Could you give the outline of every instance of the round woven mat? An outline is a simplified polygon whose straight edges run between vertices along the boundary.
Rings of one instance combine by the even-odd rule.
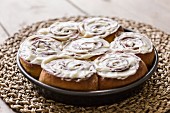
[[[20,43],[27,37],[35,33],[39,29],[44,27],[48,27],[48,26],[56,21],[66,21],[71,20],[76,21],[80,21],[86,17],[70,17],[68,18],[62,18],[39,22],[25,28],[16,33],[5,41],[4,44],[0,45],[0,96],[14,111],[21,112],[59,112],[63,113],[68,112],[74,112],[72,113],[81,112],[113,112],[150,112],[148,113],[157,112],[170,112],[170,35],[167,34],[149,25],[144,24],[129,20],[114,18],[115,19],[122,24],[123,27],[131,29],[145,34],[149,36],[154,44],[158,52],[159,58],[159,62],[158,67],[156,71],[152,76],[146,83],[143,89],[136,95],[120,102],[109,105],[94,107],[77,107],[69,105],[62,104],[51,100],[46,99],[37,93],[34,89],[32,84],[22,75],[17,67],[16,62],[16,54],[18,50]]]

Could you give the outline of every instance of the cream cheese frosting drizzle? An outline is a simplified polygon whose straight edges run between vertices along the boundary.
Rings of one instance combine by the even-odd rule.
[[[34,35],[28,38],[22,43],[20,47],[19,54],[22,58],[29,62],[33,64],[37,64],[40,65],[43,59],[48,56],[52,55],[56,55],[60,53],[61,51],[61,42],[58,41],[49,37],[42,35]]]
[[[53,24],[48,28],[44,28],[39,30],[38,33],[39,34],[50,35],[54,38],[58,40],[63,41],[74,39],[76,39],[78,36],[79,35],[78,24],[77,22],[69,21],[67,22],[57,22]]]
[[[96,17],[94,18],[89,18],[85,19],[82,23],[80,23],[79,27],[81,34],[85,37],[100,36],[102,37],[100,38],[104,38],[109,35],[115,32],[119,29],[120,26],[117,21],[113,20],[109,18]]]
[[[43,66],[41,67],[50,73],[52,73],[52,75],[59,77],[62,79],[68,79],[66,80],[73,79],[82,79],[87,78],[93,75],[96,71],[94,67],[93,63],[92,63],[88,61],[84,61],[80,60],[63,58],[56,56],[51,56],[49,57],[43,61],[41,66]]]
[[[98,37],[94,37],[92,38],[81,38],[71,42],[67,43],[63,50],[62,55],[64,55],[72,57],[79,59],[87,59],[92,57],[96,55],[100,55],[103,54],[109,50],[109,46],[110,46],[108,42],[103,39],[102,39]]]
[[[148,37],[144,35],[139,33],[129,32],[124,32],[126,33],[122,33],[118,38],[117,36],[113,42],[111,42],[110,47],[113,50],[119,51],[130,52],[136,54],[141,53],[143,54],[152,52],[153,48],[152,42],[151,41]]]
[[[136,73],[139,67],[139,63],[141,59],[135,55],[131,53],[128,53],[124,54],[126,53],[116,52],[111,52],[113,53],[104,54],[106,55],[100,57],[96,59],[95,58],[94,64],[97,71],[98,75],[104,78],[111,78],[122,79],[126,79],[128,76],[133,75]]]

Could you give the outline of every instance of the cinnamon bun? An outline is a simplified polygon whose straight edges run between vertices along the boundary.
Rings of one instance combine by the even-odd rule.
[[[131,53],[112,52],[111,52],[97,58],[94,62],[95,67],[99,78],[99,89],[106,89],[115,88],[127,85],[134,82],[135,81],[139,79],[144,76],[147,72],[147,68],[144,62],[137,56]]]
[[[124,30],[122,28],[118,23],[118,22],[112,19],[108,18],[99,17],[95,17],[93,18],[88,18],[84,20],[79,24],[79,28],[82,36],[88,38],[95,36],[101,36],[99,37],[103,38],[109,42],[113,41],[114,37]]]
[[[133,53],[140,57],[144,62],[147,66],[148,67],[150,67],[152,64],[154,57],[154,52],[152,43],[150,39],[145,35],[139,33],[129,32],[125,32],[123,33],[118,37],[116,37],[114,41],[110,44],[110,48],[114,51],[121,51],[129,53]]]
[[[61,42],[58,41],[46,36],[42,35],[33,35],[28,38],[22,43],[20,47],[19,52],[20,61],[22,65],[28,73],[29,73],[34,77],[36,78],[39,77],[40,74],[42,69],[41,68],[41,63],[44,58],[51,55],[56,55],[60,53],[61,51]]]
[[[108,42],[103,39],[102,39],[97,36],[96,37],[90,38],[81,38],[74,41],[72,41],[66,44],[63,48],[62,55],[69,56],[67,57],[72,57],[78,59],[88,59],[93,60],[100,55],[104,54],[105,53],[109,50],[109,46],[110,46]]]
[[[71,90],[88,91],[93,90],[97,90],[98,88],[98,80],[94,66],[90,61],[85,61],[81,60],[71,59],[55,56],[52,56],[43,61],[41,66],[42,66],[43,69],[40,75],[39,81],[40,81],[46,84],[60,88],[68,89]]]
[[[61,41],[65,41],[75,39],[77,38],[79,34],[78,25],[79,23],[71,21],[67,21],[69,22],[57,22],[53,24],[49,27],[47,28],[43,28],[38,31],[38,34],[49,35],[53,38],[58,40]]]

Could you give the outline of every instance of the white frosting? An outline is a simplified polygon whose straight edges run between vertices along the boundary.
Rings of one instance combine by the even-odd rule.
[[[96,73],[96,71],[93,64],[91,62],[85,61],[80,60],[63,58],[56,56],[51,56],[49,57],[43,61],[41,67],[42,65],[42,68],[51,73],[55,76],[65,79],[69,80],[70,79],[80,79],[87,78],[91,76],[95,73]]]
[[[107,18],[97,17],[93,18],[89,18],[85,19],[82,23],[80,23],[79,27],[81,34],[85,37],[100,36],[103,38],[104,38],[109,35],[117,31],[120,26],[117,21]]]
[[[108,42],[103,39],[102,39],[98,37],[95,37],[91,38],[81,38],[77,40],[67,43],[63,50],[62,55],[64,55],[72,57],[79,59],[87,59],[94,56],[104,54],[105,52],[109,50],[109,46],[110,46]]]
[[[49,35],[49,34],[54,38],[61,41],[67,41],[65,40],[75,39],[77,38],[79,34],[78,25],[79,23],[71,21],[67,22],[57,22],[53,24],[48,28],[44,28],[39,30],[38,33],[39,34]]]
[[[97,71],[98,75],[104,78],[109,78],[124,79],[131,75],[134,75],[137,71],[139,67],[140,58],[133,54],[129,53],[112,52],[112,53],[105,54],[104,56],[97,58],[94,62],[95,67]]]
[[[37,33],[39,35],[45,35],[49,34],[50,30],[49,32],[49,28],[42,28],[38,30]]]
[[[61,47],[61,42],[58,41],[49,37],[42,35],[34,35],[28,38],[22,43],[20,47],[19,52],[20,57],[21,57],[27,61],[33,64],[37,64],[40,65],[43,59],[48,56],[51,55],[56,55],[60,53],[61,52],[60,47],[61,49],[60,45]]]
[[[142,34],[138,33],[128,32],[124,32],[126,33],[122,33],[119,37],[116,37],[114,41],[110,44],[110,48],[114,51],[122,51],[127,52],[134,53],[136,54],[141,53],[143,54],[152,52],[153,48],[153,46],[151,40],[146,36]]]

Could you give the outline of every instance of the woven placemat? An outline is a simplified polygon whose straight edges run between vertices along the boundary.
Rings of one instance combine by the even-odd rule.
[[[47,27],[56,21],[66,21],[71,20],[76,21],[80,21],[87,17],[68,17],[70,18],[51,19],[53,20],[43,21],[39,22],[25,28],[16,33],[5,41],[4,44],[0,45],[0,96],[14,111],[19,112],[61,112],[61,113],[70,112],[76,113],[77,112],[92,112],[96,113],[101,112],[128,112],[126,113],[133,112],[150,112],[148,113],[156,112],[161,113],[170,112],[170,35],[167,34],[149,25],[148,25],[130,20],[115,18],[114,19],[121,23],[123,27],[135,30],[135,31],[143,33],[149,36],[154,44],[158,52],[159,58],[159,62],[158,67],[156,71],[149,80],[145,83],[143,90],[136,95],[120,102],[109,105],[94,107],[77,107],[69,105],[62,104],[51,100],[46,99],[37,93],[34,89],[32,84],[22,75],[17,67],[16,60],[16,54],[20,44],[25,38],[35,33],[39,28]]]

